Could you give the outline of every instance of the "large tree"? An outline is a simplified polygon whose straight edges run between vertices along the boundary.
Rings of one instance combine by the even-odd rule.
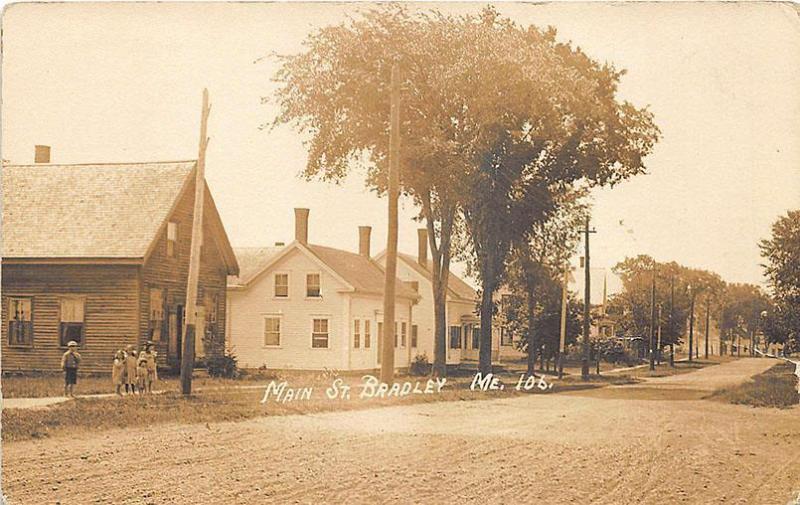
[[[776,320],[771,325],[770,337],[774,341],[785,342],[790,350],[800,350],[800,210],[793,210],[780,218],[773,224],[771,237],[760,242],[761,255],[765,259],[764,270],[775,304],[773,315]]]
[[[722,306],[719,321],[719,327],[722,335],[728,339],[731,343],[735,342],[737,337],[744,336],[752,340],[756,334],[765,330],[766,318],[761,314],[770,313],[772,306],[768,296],[757,286],[750,284],[739,284],[735,283],[727,286],[722,301]]]
[[[470,54],[456,20],[434,12],[411,14],[403,7],[387,6],[364,11],[358,18],[314,32],[306,39],[303,53],[282,57],[282,66],[275,79],[281,84],[276,95],[281,111],[274,124],[290,123],[308,136],[309,157],[304,177],[338,181],[356,166],[365,170],[367,184],[379,193],[385,193],[387,182],[389,126],[389,83],[392,63],[398,62],[402,81],[400,102],[401,132],[401,192],[415,201],[426,223],[432,263],[432,286],[435,316],[434,341],[434,374],[445,375],[446,330],[445,307],[452,247],[458,227],[460,197],[464,194],[464,169],[459,140],[466,125],[460,122],[461,104],[451,92],[448,78]]]
[[[491,338],[494,293],[504,281],[507,259],[513,243],[528,241],[536,223],[546,220],[557,208],[553,197],[575,182],[587,186],[613,184],[644,171],[643,159],[651,150],[659,134],[650,112],[617,99],[617,84],[624,73],[607,64],[601,65],[570,44],[557,42],[555,29],[541,30],[533,26],[520,26],[502,17],[492,8],[486,8],[477,16],[466,16],[459,19],[461,36],[470,50],[456,73],[448,78],[448,91],[461,105],[460,123],[468,126],[459,140],[467,169],[464,181],[468,190],[461,208],[472,249],[474,266],[481,285],[480,317],[481,323],[479,369],[484,374],[491,371]]]

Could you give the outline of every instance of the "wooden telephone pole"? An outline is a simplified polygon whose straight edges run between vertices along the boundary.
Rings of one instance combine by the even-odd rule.
[[[653,271],[651,293],[651,316],[649,338],[649,368],[651,371],[655,370],[655,337],[656,315],[656,269],[654,264]]]
[[[390,136],[389,157],[388,190],[388,224],[384,295],[384,326],[381,361],[381,381],[388,384],[393,382],[394,372],[394,353],[395,301],[398,233],[398,212],[400,156],[400,120],[399,116],[400,98],[400,79],[398,62],[392,64],[391,79]]]
[[[202,237],[205,178],[205,158],[206,150],[209,140],[207,136],[207,125],[210,109],[208,91],[204,88],[198,156],[195,169],[195,190],[188,279],[186,294],[186,315],[181,360],[181,388],[183,396],[191,394],[192,377],[194,360],[195,338],[203,338],[203,335],[196,336],[196,319],[197,315],[196,306],[198,290]]]
[[[562,288],[561,313],[560,322],[560,337],[558,361],[558,377],[563,378],[563,366],[565,347],[567,310],[568,296],[569,268],[565,266]]]
[[[585,234],[585,259],[584,263],[585,275],[584,309],[583,320],[583,352],[581,372],[583,380],[589,380],[590,345],[589,341],[590,325],[590,258],[589,251],[590,253],[589,237],[591,233],[596,233],[596,230],[590,229],[590,219],[587,215],[584,229],[580,232]]]
[[[705,330],[705,345],[704,354],[706,361],[709,357],[709,337],[710,331],[709,333],[710,317],[710,298],[707,298],[706,303],[706,307]]]

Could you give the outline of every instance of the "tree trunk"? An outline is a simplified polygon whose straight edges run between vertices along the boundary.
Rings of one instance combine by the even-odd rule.
[[[446,371],[447,328],[446,313],[446,296],[442,295],[442,291],[436,287],[440,284],[439,279],[434,279],[434,287],[433,291],[434,297],[434,358],[432,372],[435,377],[446,377]]]
[[[492,371],[491,347],[492,343],[491,334],[492,327],[493,305],[492,294],[493,296],[492,281],[482,280],[482,290],[480,310],[480,325],[481,323],[479,358],[479,370],[484,376]]]
[[[529,291],[527,298],[527,308],[528,312],[527,316],[528,336],[527,374],[530,376],[535,375],[536,344],[534,316],[535,304],[533,297]]]

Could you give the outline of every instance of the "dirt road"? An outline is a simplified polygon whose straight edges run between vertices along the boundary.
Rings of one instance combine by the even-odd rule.
[[[705,400],[635,400],[568,395],[533,395],[502,400],[439,403],[304,416],[269,417],[245,422],[194,426],[171,425],[157,429],[108,432],[99,435],[6,444],[3,453],[3,489],[12,504],[60,503],[65,504],[120,503],[142,504],[227,503],[586,503],[606,504],[671,503],[785,504],[800,488],[800,409],[757,409]],[[654,388],[706,388],[746,377],[769,366],[766,360],[739,360],[681,376],[652,380]]]

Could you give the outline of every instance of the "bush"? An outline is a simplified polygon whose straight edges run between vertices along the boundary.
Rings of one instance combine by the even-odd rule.
[[[410,374],[418,376],[424,376],[430,374],[431,366],[427,356],[424,352],[423,354],[417,354],[414,358],[410,367]]]
[[[210,377],[237,378],[239,375],[237,360],[234,354],[228,351],[226,351],[224,355],[206,357],[205,361],[207,372]]]

